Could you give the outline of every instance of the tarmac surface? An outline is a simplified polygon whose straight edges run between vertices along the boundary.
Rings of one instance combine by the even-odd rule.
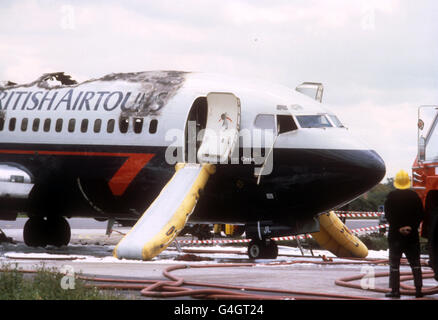
[[[274,260],[249,260],[246,251],[246,245],[184,245],[180,247],[186,252],[179,252],[174,244],[150,261],[119,260],[112,256],[112,250],[129,228],[119,227],[109,236],[105,235],[106,224],[89,219],[69,219],[72,229],[72,238],[69,246],[60,247],[30,248],[23,243],[22,234],[22,225],[26,219],[17,219],[17,222],[1,221],[0,227],[7,235],[15,240],[15,244],[0,244],[0,264],[16,265],[24,270],[36,270],[43,265],[48,268],[66,269],[73,270],[75,274],[136,279],[169,280],[162,274],[165,269],[175,265],[189,265],[207,268],[186,268],[173,271],[172,275],[188,281],[216,284],[289,290],[366,297],[374,299],[385,299],[383,293],[360,289],[337,286],[334,282],[340,278],[363,274],[363,279],[354,282],[366,286],[387,288],[389,278],[367,278],[371,275],[388,271],[389,267],[386,263],[374,264],[350,264],[351,260],[335,258],[330,252],[323,250],[313,250],[313,257],[310,250],[304,250],[304,257],[298,248],[284,246],[279,243],[279,257]],[[370,251],[368,258],[385,259],[389,256],[387,251]],[[424,287],[435,287],[438,283],[433,279],[424,279]],[[322,256],[346,264],[323,264]],[[139,291],[132,292],[132,297],[138,299],[150,299],[141,296]],[[426,297],[430,299],[438,299],[438,293]],[[402,266],[401,271],[410,271],[409,266]],[[223,263],[223,267],[206,267]],[[412,299],[412,296],[402,296],[402,299]],[[406,285],[413,285],[413,281],[406,281]],[[423,267],[423,271],[429,271],[429,267]],[[189,297],[182,297],[178,299],[192,299]]]

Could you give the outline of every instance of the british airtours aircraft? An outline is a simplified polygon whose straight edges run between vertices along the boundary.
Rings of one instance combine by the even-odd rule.
[[[20,212],[30,216],[23,229],[24,242],[29,246],[66,245],[70,242],[70,229],[67,218],[82,217],[116,221],[133,220],[136,224],[113,251],[116,258],[151,259],[169,245],[187,222],[244,224],[247,237],[263,256],[277,257],[277,249],[270,237],[319,231],[317,215],[349,202],[368,190],[380,181],[385,173],[385,165],[377,153],[355,139],[334,113],[322,106],[322,85],[306,83],[294,89],[268,83],[210,74],[173,71],[151,71],[113,74],[79,83],[63,73],[49,73],[28,84],[3,83],[0,88],[0,219],[14,220]]]

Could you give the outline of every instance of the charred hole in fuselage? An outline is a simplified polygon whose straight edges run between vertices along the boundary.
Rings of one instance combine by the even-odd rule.
[[[119,129],[121,133],[127,133],[129,125],[129,118],[126,116],[121,115],[119,119]]]
[[[202,141],[202,137],[197,138],[200,131],[206,128],[207,117],[208,109],[207,97],[198,97],[193,103],[191,108],[187,119],[187,123],[185,133],[185,159],[188,159],[189,135],[189,122],[195,122],[195,132],[193,132],[194,136],[196,140],[196,153],[199,148]]]
[[[153,119],[150,121],[149,128],[149,133],[151,134],[155,134],[157,131],[158,124],[158,120],[157,119]]]
[[[142,132],[143,124],[143,118],[141,117],[135,117],[133,120],[133,127],[134,131],[136,134],[140,134]]]

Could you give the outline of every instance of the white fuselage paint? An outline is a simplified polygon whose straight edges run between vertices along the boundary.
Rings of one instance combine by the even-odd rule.
[[[84,145],[167,146],[172,142],[166,140],[166,132],[173,129],[184,130],[186,125],[187,117],[194,100],[211,92],[223,92],[232,93],[241,100],[241,130],[254,130],[254,120],[258,114],[288,114],[293,116],[302,115],[333,114],[320,103],[287,87],[256,81],[248,81],[217,75],[198,73],[186,73],[184,83],[161,109],[154,113],[154,106],[150,106],[152,112],[144,117],[143,129],[140,134],[134,133],[131,119],[127,133],[121,133],[117,125],[122,109],[134,106],[145,89],[145,83],[128,81],[121,79],[110,81],[91,80],[74,86],[63,86],[55,89],[47,90],[36,85],[7,88],[0,91],[0,104],[6,115],[6,122],[0,135],[1,143]],[[280,135],[274,144],[276,148],[367,150],[363,143],[353,137],[347,128],[333,126],[329,128],[303,128]],[[152,119],[158,120],[158,130],[154,135],[148,132],[149,124]],[[115,119],[115,128],[113,133],[107,133],[106,126],[109,119]],[[92,131],[95,119],[102,119],[102,127],[99,133]],[[51,128],[47,133],[42,130],[44,120],[51,118]],[[54,131],[56,119],[63,119],[62,132]],[[89,120],[87,133],[81,132],[81,122],[84,118]],[[40,118],[39,129],[35,132],[31,131],[34,118]],[[74,132],[68,132],[68,123],[71,118],[76,120]],[[14,131],[8,131],[10,118],[16,118],[16,127]],[[28,119],[27,131],[21,131],[21,124],[24,118]],[[288,107],[279,110],[279,105]],[[290,108],[296,105],[300,108]]]

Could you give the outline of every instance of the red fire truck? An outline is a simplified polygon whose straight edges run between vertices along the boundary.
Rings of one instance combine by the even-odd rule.
[[[426,215],[422,224],[421,237],[428,238],[429,247],[430,263],[435,273],[435,278],[438,282],[438,105],[428,105],[418,107],[418,153],[412,168],[412,187],[419,195],[423,201],[425,207]]]

